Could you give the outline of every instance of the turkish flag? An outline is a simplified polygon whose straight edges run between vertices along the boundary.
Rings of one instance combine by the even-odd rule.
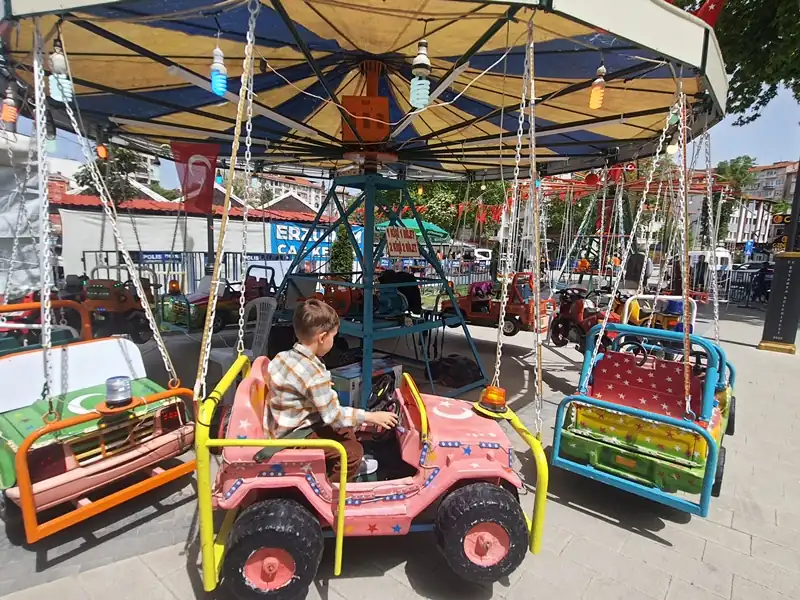
[[[697,11],[695,15],[713,28],[720,16],[726,0],[706,0],[703,4]]]
[[[480,205],[477,210],[476,216],[476,220],[481,224],[485,223],[486,219],[486,208],[484,205]]]
[[[173,157],[181,184],[183,195],[183,202],[187,208],[192,207],[206,214],[211,214],[213,209],[214,184],[219,147],[217,144],[177,142],[172,142],[171,145]]]
[[[458,206],[458,213],[457,218],[460,219],[466,208],[466,206],[464,203],[460,203]]]
[[[617,165],[608,170],[608,178],[615,182],[619,182],[622,177],[623,173],[623,166]]]

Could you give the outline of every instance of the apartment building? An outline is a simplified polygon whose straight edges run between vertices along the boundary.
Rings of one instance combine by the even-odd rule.
[[[262,181],[272,192],[274,202],[278,201],[289,195],[293,196],[304,203],[313,211],[318,210],[325,196],[325,189],[322,184],[313,182],[305,178],[299,177],[265,174],[260,176]]]
[[[743,201],[738,210],[731,215],[727,242],[743,243],[751,239],[757,243],[767,243],[773,241],[774,233],[771,226],[776,205],[785,201],[790,204],[797,176],[798,162],[782,161],[768,165],[762,165],[751,168],[756,180],[743,190]]]

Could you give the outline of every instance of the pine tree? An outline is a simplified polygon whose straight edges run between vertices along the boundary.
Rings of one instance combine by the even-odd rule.
[[[331,246],[330,261],[330,267],[333,273],[350,273],[353,267],[354,251],[349,237],[347,233],[346,225],[342,223],[337,229],[336,238]]]

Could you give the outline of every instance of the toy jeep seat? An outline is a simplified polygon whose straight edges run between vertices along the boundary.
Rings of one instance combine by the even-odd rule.
[[[261,356],[253,362],[250,373],[237,387],[225,435],[229,439],[269,439],[269,434],[264,428],[264,413],[267,389],[269,358]],[[269,447],[258,452],[258,449],[242,447],[225,447],[222,452],[223,460],[227,463],[233,464],[240,463],[250,464],[267,460],[278,451]],[[306,437],[310,434],[310,430],[298,430],[294,436],[290,435],[289,438],[301,439]],[[310,451],[296,450],[293,452],[314,452],[319,453],[322,451]],[[259,460],[255,459],[255,454],[259,454]]]
[[[685,410],[683,364],[651,357],[641,366],[636,364],[637,357],[628,353],[609,351],[595,364],[587,396],[608,402],[678,419],[684,418]],[[618,414],[596,407],[576,405],[576,420],[573,431],[616,444],[634,444],[638,446],[651,447],[653,451],[678,460],[702,463],[705,459],[705,441],[698,435],[672,426],[654,423],[644,426],[641,420],[634,417]],[[693,374],[691,378],[691,410],[696,416],[702,412],[703,378]],[[719,411],[715,411],[711,427],[715,427],[720,417]]]

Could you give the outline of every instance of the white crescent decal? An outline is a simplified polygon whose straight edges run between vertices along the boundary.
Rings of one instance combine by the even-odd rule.
[[[200,194],[204,186],[206,178],[212,169],[211,164],[208,158],[202,155],[192,155],[187,162],[187,170],[189,175],[194,175],[194,166],[200,166],[202,171],[202,178],[198,181],[193,183],[193,188],[186,195],[185,199],[190,200],[194,198]]]
[[[442,412],[438,406],[433,408],[433,412],[440,417],[448,419],[457,420],[463,420],[467,419],[471,417],[473,413],[471,409],[461,409],[461,412],[455,414]]]
[[[72,413],[76,415],[81,415],[89,413],[93,411],[83,407],[82,402],[88,398],[96,396],[102,396],[102,393],[89,393],[91,394],[86,394],[76,397],[70,401],[67,408]]]

